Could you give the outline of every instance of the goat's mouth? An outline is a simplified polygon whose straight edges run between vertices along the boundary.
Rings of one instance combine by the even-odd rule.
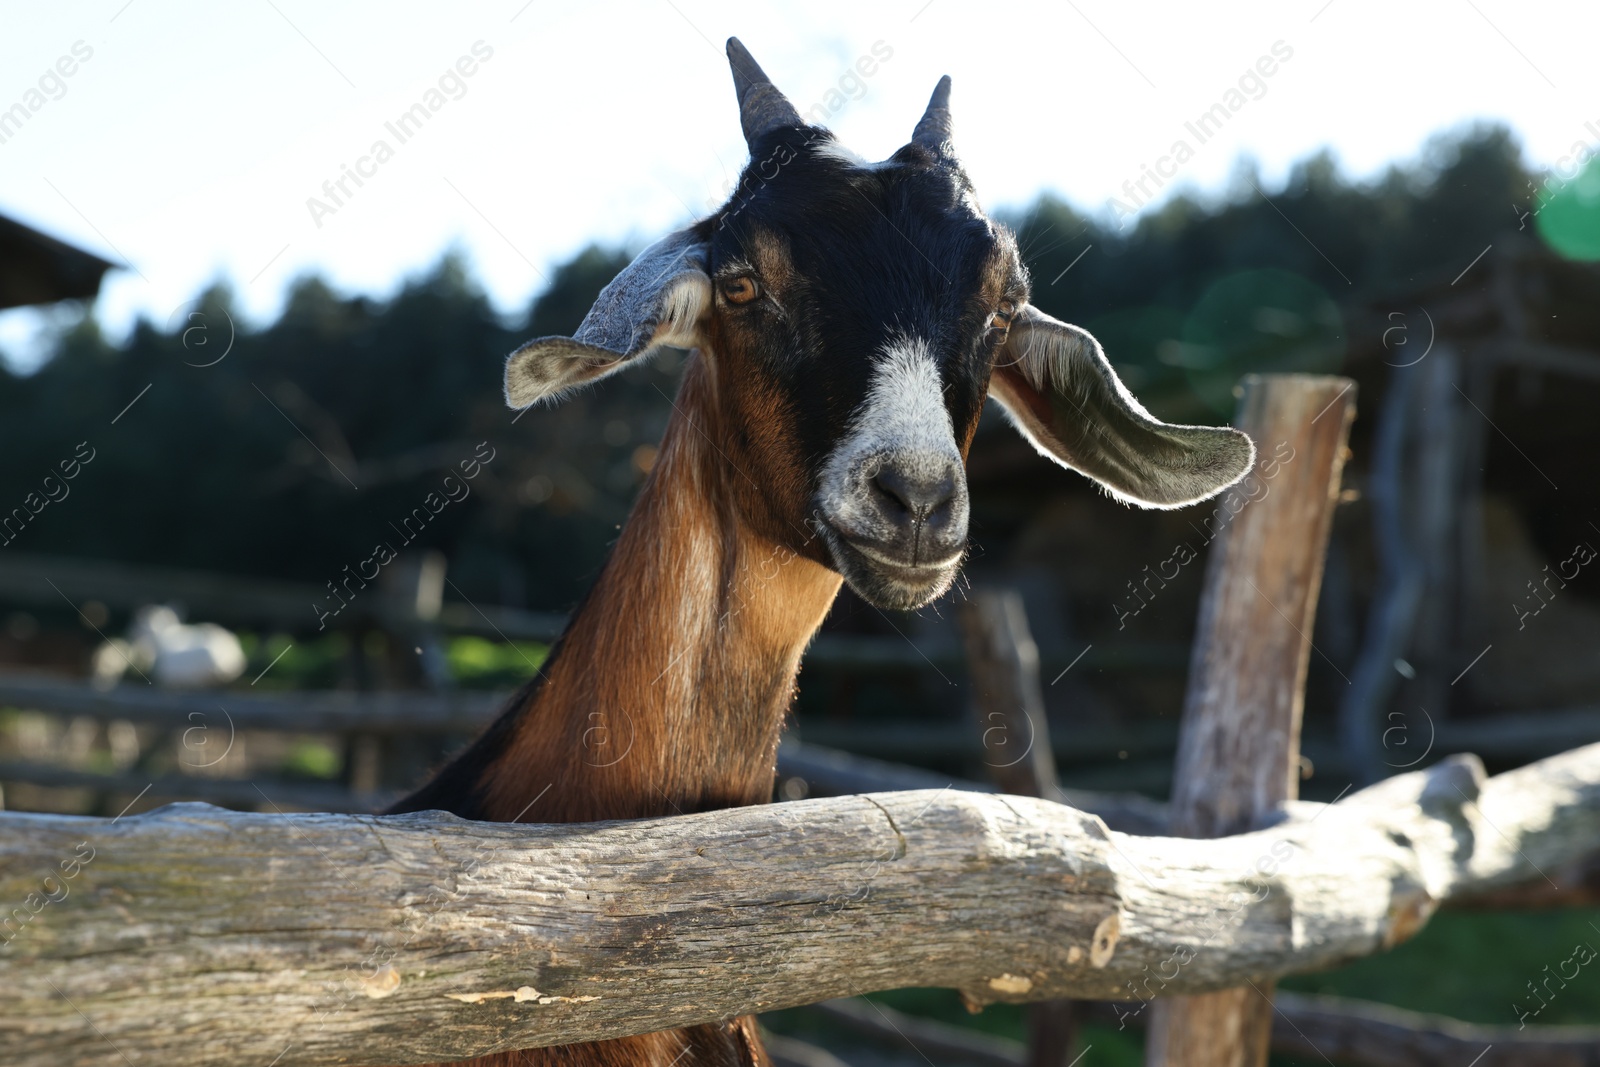
[[[848,535],[825,519],[819,519],[817,527],[829,549],[834,566],[853,590],[870,604],[885,610],[915,610],[936,599],[950,588],[964,557],[964,550],[939,560],[911,562],[885,551],[880,547]]]

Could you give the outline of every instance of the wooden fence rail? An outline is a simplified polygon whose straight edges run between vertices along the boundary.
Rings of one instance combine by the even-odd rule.
[[[105,691],[80,681],[36,671],[0,670],[0,706],[180,728],[196,725],[311,733],[321,732],[411,736],[420,733],[477,733],[490,723],[507,694],[465,690],[427,692],[406,690],[257,692],[245,689],[177,691],[130,683]],[[1488,752],[1505,761],[1536,760],[1583,745],[1600,736],[1600,706],[1578,708],[1529,710],[1508,715],[1438,722],[1431,731],[1431,752],[1441,754]],[[825,722],[805,725],[806,741],[828,747],[850,746],[850,751],[904,758],[947,759],[972,753],[971,724],[918,721],[914,735],[901,724],[868,721],[837,725]],[[1177,743],[1177,726],[1160,720],[1076,731],[1053,739],[1057,757],[1089,762],[1117,758],[1122,751],[1135,756],[1170,756]],[[1321,774],[1325,763],[1338,761],[1333,747],[1306,745]]]
[[[177,602],[196,620],[213,621],[243,629],[258,628],[298,635],[321,633],[314,604],[329,602],[327,590],[311,584],[243,578],[225,574],[70,557],[8,553],[0,559],[0,605],[58,609],[94,600],[117,612],[130,612],[144,604]],[[441,631],[508,640],[552,641],[565,630],[566,614],[447,600],[419,615],[416,579],[414,574],[403,582],[374,591],[329,623],[329,629],[374,628],[407,631],[422,623]],[[963,664],[961,645],[952,639],[920,638],[914,643],[900,636],[827,634],[820,635],[807,652],[807,662],[854,670],[958,668]],[[1125,642],[1117,646],[1091,649],[1081,662],[1089,668],[1120,671],[1182,670],[1187,662],[1187,648],[1176,642]],[[1046,657],[1046,666],[1063,668],[1075,660],[1076,651],[1056,650]]]
[[[1600,743],[1488,779],[1471,757],[1390,779],[1330,806],[1299,804],[1285,824],[1217,840],[1130,837],[1108,831],[1097,818],[1039,799],[933,790],[818,800],[624,823],[532,826],[472,823],[435,813],[395,817],[257,815],[186,804],[114,820],[45,815],[0,814],[0,901],[10,901],[0,953],[0,1044],[17,1067],[158,1062],[179,1067],[214,1061],[308,1064],[415,1063],[640,1032],[910,984],[954,987],[975,1003],[1065,996],[1126,1001],[1254,983],[1363,956],[1412,936],[1438,904],[1459,894],[1521,882],[1570,865],[1600,843]]]

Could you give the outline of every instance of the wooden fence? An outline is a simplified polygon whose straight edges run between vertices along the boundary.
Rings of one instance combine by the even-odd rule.
[[[1149,1064],[1259,1066],[1275,1037],[1272,982],[1279,976],[1338,964],[1406,940],[1443,904],[1500,901],[1540,883],[1567,895],[1593,872],[1600,847],[1600,745],[1586,745],[1489,779],[1476,757],[1456,756],[1321,805],[1298,801],[1299,713],[1321,566],[1355,396],[1346,380],[1289,376],[1246,380],[1239,418],[1271,457],[1282,440],[1297,459],[1221,526],[1210,556],[1172,804],[1060,789],[1038,694],[1039,659],[1015,599],[978,592],[964,617],[978,726],[1030,739],[1021,760],[991,764],[996,784],[961,783],[791,741],[779,754],[779,778],[832,797],[668,819],[576,826],[482,825],[435,813],[391,817],[233,813],[191,803],[110,819],[0,814],[0,898],[18,901],[0,920],[0,1038],[15,1064],[253,1061],[281,1064],[416,1063],[641,1032],[907,985],[955,987],[972,1003],[1035,1001],[1029,1064],[1067,1064],[1077,1000],[1114,1004],[1119,1024],[1150,1027]],[[372,737],[474,732],[492,705],[480,695],[444,693],[228,697],[232,725]],[[119,689],[110,695],[42,678],[0,678],[0,702],[164,724],[208,698]],[[1341,1008],[1287,1004],[1358,1051],[1407,1021],[1374,1008]],[[1540,1036],[1551,1063],[1593,1063],[1571,1034]],[[1478,1067],[1523,1062],[1530,1043],[1502,1036],[1502,1052],[1483,1051]],[[347,809],[380,800],[372,792],[346,794]],[[1435,1052],[1456,1038],[1432,1023]]]
[[[0,895],[43,902],[9,933],[0,988],[0,1041],[14,1067],[162,1062],[177,1067],[220,1061],[295,1064],[413,1063],[639,1032],[907,985],[956,987],[974,1004],[1062,997],[1131,1002],[1255,983],[1369,954],[1410,937],[1443,901],[1560,871],[1600,842],[1600,744],[1487,779],[1468,757],[1388,780],[1330,806],[1299,804],[1280,826],[1215,840],[1144,837],[1109,832],[1098,819],[1046,800],[945,790],[824,799],[636,822],[567,826],[484,825],[434,813],[395,817],[252,814],[183,803],[118,820],[10,813],[0,823]]]

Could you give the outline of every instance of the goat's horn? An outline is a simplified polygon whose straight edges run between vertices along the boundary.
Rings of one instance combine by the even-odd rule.
[[[748,51],[737,38],[729,37],[726,47],[740,109],[740,121],[747,144],[752,148],[760,137],[774,129],[804,125],[798,113],[783,94],[776,88]]]
[[[932,94],[927,109],[915,128],[911,141],[929,148],[943,155],[949,154],[952,135],[952,123],[949,108],[949,97],[952,79],[947,75],[941,78]]]

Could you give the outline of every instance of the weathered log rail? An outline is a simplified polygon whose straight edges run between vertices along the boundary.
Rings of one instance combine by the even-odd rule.
[[[1600,846],[1600,743],[1488,779],[1470,756],[1391,779],[1333,805],[1295,804],[1293,818],[1275,827],[1215,840],[1135,837],[1109,832],[1098,819],[1048,801],[949,790],[847,797],[624,823],[555,826],[470,823],[447,816],[265,816],[183,804],[116,820],[13,814],[0,816],[0,898],[14,902],[0,955],[0,1044],[16,1067],[159,1062],[174,1067],[218,1061],[302,1064],[412,1063],[650,1030],[905,985],[953,986],[975,1002],[1063,997],[1124,1001],[1211,990],[1339,964],[1407,939],[1448,898],[1543,877]]]

